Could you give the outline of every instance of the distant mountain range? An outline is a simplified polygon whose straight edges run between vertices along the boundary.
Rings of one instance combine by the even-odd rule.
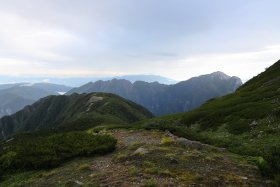
[[[199,106],[207,100],[211,98],[224,95],[232,92],[242,84],[241,80],[236,77],[231,77],[221,72],[216,72],[211,74],[197,77],[172,85],[162,84],[158,82],[165,82],[172,83],[174,81],[164,77],[152,75],[130,75],[119,77],[120,79],[101,80],[94,82],[90,82],[80,87],[71,90],[71,87],[56,84],[46,83],[26,83],[4,84],[0,85],[0,117],[13,114],[26,106],[31,104],[41,98],[51,95],[57,95],[67,93],[68,95],[75,92],[78,93],[103,92],[114,93],[131,100],[146,107],[156,115],[170,114],[180,112],[188,111]]]
[[[231,77],[221,72],[214,72],[214,73],[192,78],[186,81],[184,81],[171,85],[167,85],[156,82],[151,82],[137,81],[133,82],[123,79],[114,79],[106,81],[102,81],[90,82],[80,87],[71,90],[66,94],[80,93],[103,92],[116,94],[133,101],[147,108],[156,115],[162,115],[188,111],[198,107],[209,99],[225,95],[234,92],[242,83],[241,79],[235,76]]]
[[[20,110],[26,106],[32,104],[39,99],[45,97],[49,95],[57,95],[62,94],[70,90],[72,88],[66,86],[47,83],[38,83],[34,84],[28,83],[18,83],[14,84],[8,84],[0,85],[0,117],[12,114]]]
[[[137,75],[126,75],[122,76],[102,77],[83,77],[63,78],[42,77],[25,77],[27,78],[20,77],[4,76],[0,76],[0,82],[5,83],[16,82],[14,83],[21,82],[23,81],[21,80],[25,80],[25,82],[43,82],[41,81],[52,83],[63,85],[66,85],[71,87],[75,87],[80,86],[86,83],[91,81],[96,82],[94,81],[102,80],[106,81],[107,80],[111,80],[115,78],[120,79],[125,79],[131,82],[139,81],[152,82],[158,82],[164,84],[174,84],[178,82],[169,78],[157,75],[150,75],[141,74]],[[9,85],[11,84],[6,84]]]
[[[133,83],[137,81],[142,81],[150,83],[154,82],[158,82],[162,84],[166,84],[168,85],[177,83],[178,81],[171,79],[169,79],[169,78],[157,75],[126,75],[124,76],[115,77],[113,78],[120,79],[124,79],[129,81]],[[111,80],[112,78],[108,79],[106,80]]]

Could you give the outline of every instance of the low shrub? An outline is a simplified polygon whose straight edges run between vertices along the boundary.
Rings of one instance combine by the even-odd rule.
[[[163,137],[161,141],[161,144],[167,145],[171,144],[175,142],[173,138],[169,137]]]
[[[144,187],[156,187],[157,185],[157,183],[155,179],[148,179],[144,181]]]
[[[17,141],[11,144],[6,146],[5,150],[0,153],[0,170],[2,173],[15,171],[21,169],[39,169],[55,167],[70,159],[74,157],[81,156],[102,155],[110,152],[114,150],[117,142],[113,137],[106,135],[98,135],[94,136],[83,132],[70,132],[66,133],[55,134],[50,136],[30,138],[25,137],[24,141]]]
[[[229,126],[228,124],[228,131],[231,133],[236,135],[241,134],[245,132],[248,132],[250,130],[249,121],[244,119],[235,119],[235,121],[231,121],[230,124]]]
[[[83,164],[79,166],[78,169],[78,170],[83,171],[90,171],[91,170],[91,166],[88,164]]]
[[[276,145],[276,146],[271,147],[267,150],[264,151],[264,153],[263,158],[260,159],[258,163],[259,168],[263,176],[267,177],[274,178],[275,183],[278,183],[275,185],[280,185],[280,179],[279,181],[280,171],[280,145]]]

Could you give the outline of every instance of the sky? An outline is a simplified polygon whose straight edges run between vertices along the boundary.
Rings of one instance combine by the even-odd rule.
[[[235,75],[246,81],[261,72],[280,59],[280,0],[101,0],[0,0],[0,77],[10,76],[22,77],[100,77],[117,76],[131,74],[152,74],[164,76],[180,81],[191,77],[218,71],[222,71],[229,75]]]

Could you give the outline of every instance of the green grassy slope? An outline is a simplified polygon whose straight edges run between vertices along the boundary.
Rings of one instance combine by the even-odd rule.
[[[73,94],[69,96],[50,96],[42,99],[32,105],[27,107],[13,115],[4,117],[0,119],[0,133],[1,131],[0,139],[6,138],[18,132],[30,131],[53,128],[57,129],[61,129],[61,131],[70,130],[81,130],[101,124],[125,124],[147,118],[152,117],[151,113],[141,106],[113,94],[97,93],[90,94]]]
[[[181,133],[187,135],[192,139],[196,139],[204,142],[217,145],[217,146],[229,148],[230,150],[244,154],[253,155],[259,155],[267,147],[280,144],[280,89],[280,60],[264,72],[253,78],[238,89],[235,93],[214,99],[211,99],[199,108],[190,112],[166,116],[149,120],[149,119],[141,122],[137,122],[136,126],[141,126],[147,128],[159,128],[163,129],[168,128],[174,131],[179,131],[175,128],[182,128]]]
[[[262,73],[252,79],[238,89],[235,93],[222,97],[210,100],[199,108],[190,112],[146,120],[135,124],[135,128],[157,129],[168,130],[180,136],[225,148],[230,151],[243,155],[252,156],[259,156],[258,163],[264,175],[274,176],[280,180],[280,90],[280,60]]]
[[[102,155],[112,152],[115,148],[117,140],[109,135],[99,135],[90,131],[84,131],[99,125],[123,125],[143,119],[152,117],[151,113],[141,106],[113,94],[97,93],[90,94],[73,94],[69,96],[50,96],[43,99],[13,115],[5,117],[0,120],[0,126],[3,137],[10,138],[0,141],[0,178],[8,178],[15,173],[20,173],[29,170],[38,170],[56,167],[76,157],[91,157],[97,155]]]
[[[254,121],[270,117],[271,118],[280,118],[280,102],[279,98],[280,94],[280,60],[264,72],[252,79],[242,86],[233,94],[218,98],[208,102],[198,109],[184,115],[182,122],[189,126],[195,123],[199,123],[202,129],[207,129],[211,128],[214,129],[224,124],[226,124],[227,129],[230,133],[239,134],[250,131]]]
[[[164,132],[149,130],[151,131],[139,130],[114,130],[110,131],[103,131],[102,134],[109,134],[117,140],[117,149],[110,154],[101,156],[94,157],[78,158],[65,163],[55,168],[32,171],[24,171],[4,176],[2,181],[0,181],[0,186],[6,187],[7,186],[133,186],[137,187],[150,186],[250,186],[266,186],[267,183],[262,179],[256,167],[250,162],[238,155],[222,151],[212,146],[202,145],[200,148],[190,147],[182,143],[180,139]],[[78,152],[81,149],[77,148]]]
[[[280,143],[279,135],[280,131],[279,120],[280,122],[280,60],[264,72],[255,77],[238,89],[235,93],[209,101],[197,110],[187,113],[180,119],[181,123],[200,134],[202,138],[203,138],[210,143],[215,143],[221,146],[229,147],[242,153],[255,154],[260,154],[264,148]]]

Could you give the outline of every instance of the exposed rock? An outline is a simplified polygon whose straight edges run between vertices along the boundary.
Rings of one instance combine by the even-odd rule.
[[[196,149],[202,149],[204,145],[201,143],[197,141],[193,141],[183,138],[177,138],[177,141],[178,143],[183,145],[189,147]]]
[[[175,158],[171,157],[170,159],[170,163],[174,164],[178,164],[178,162]]]
[[[95,102],[103,100],[103,97],[93,96],[89,99],[89,102],[88,100],[89,105],[86,111],[87,112],[89,112],[91,108],[91,107],[93,104]]]
[[[84,183],[77,180],[75,182],[76,184],[81,186],[81,185],[85,184]]]
[[[14,138],[13,138],[6,140],[6,144],[7,143],[14,140]]]
[[[166,135],[174,139],[176,139],[178,137],[174,135],[169,131],[167,129],[165,132]]]
[[[135,155],[144,155],[150,152],[146,149],[144,148],[139,148],[132,154]]]
[[[172,138],[180,144],[185,146],[197,149],[202,149],[205,145],[197,141],[192,141],[185,138],[179,137],[176,136],[171,133],[172,132],[166,131],[166,133],[165,131],[166,135]]]
[[[103,97],[93,96],[89,99],[89,103],[92,103],[98,101],[103,100]]]
[[[77,180],[73,181],[68,181],[65,186],[72,187],[77,187],[85,185],[84,184],[84,183]]]
[[[255,128],[257,125],[258,124],[256,120],[255,120],[249,125],[251,128]]]

